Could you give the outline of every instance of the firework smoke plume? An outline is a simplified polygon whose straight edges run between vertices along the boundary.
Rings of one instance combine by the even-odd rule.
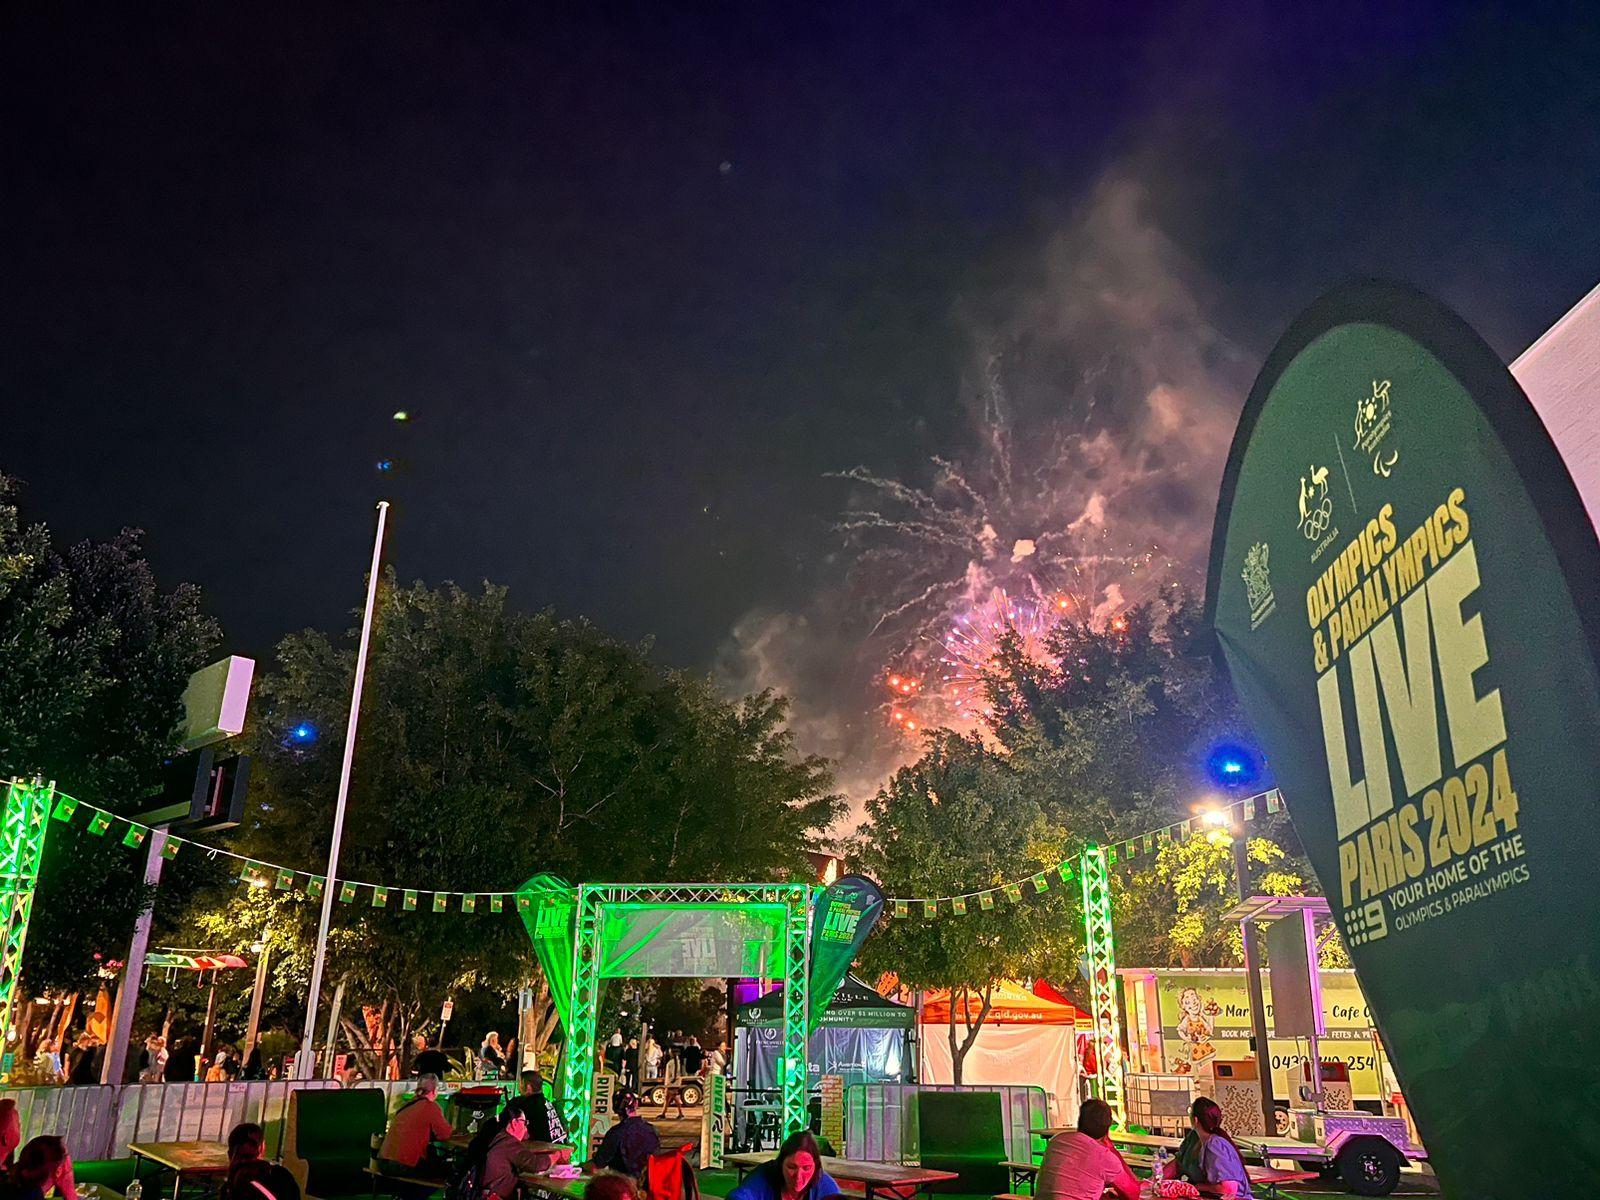
[[[1103,179],[1071,225],[1047,245],[1041,283],[987,301],[993,320],[962,314],[974,342],[973,365],[961,391],[970,415],[968,441],[932,458],[922,479],[893,479],[861,464],[837,473],[849,489],[837,526],[849,566],[846,578],[824,588],[807,613],[749,613],[733,633],[722,670],[733,686],[775,686],[794,697],[796,734],[806,749],[831,755],[840,763],[840,780],[857,812],[888,772],[917,753],[915,730],[972,720],[972,708],[959,703],[989,640],[1005,627],[1033,637],[1059,616],[1101,622],[1172,581],[1199,587],[1225,451],[1254,367],[1208,322],[1190,271],[1168,239],[1143,214],[1141,188],[1125,178]]]

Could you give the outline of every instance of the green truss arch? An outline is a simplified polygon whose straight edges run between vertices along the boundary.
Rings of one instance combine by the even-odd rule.
[[[549,981],[566,1037],[561,1096],[566,1123],[581,1154],[588,1155],[597,1052],[597,1023],[603,984],[612,978],[667,977],[717,978],[750,977],[781,980],[784,986],[783,1048],[779,1071],[785,1132],[804,1127],[806,1120],[810,916],[819,888],[810,884],[602,883],[571,886],[552,876],[540,875],[519,888],[516,903]]]

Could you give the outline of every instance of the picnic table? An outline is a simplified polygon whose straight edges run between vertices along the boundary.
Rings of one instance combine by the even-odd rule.
[[[457,1152],[466,1151],[476,1134],[459,1131],[437,1143]],[[523,1147],[544,1153],[555,1153],[561,1151],[572,1151],[572,1146],[529,1139],[521,1143]]]
[[[908,1197],[935,1184],[957,1180],[958,1173],[889,1163],[843,1159],[823,1156],[820,1168],[836,1180],[857,1183],[863,1187],[866,1200],[874,1200],[880,1193],[892,1197]],[[764,1152],[726,1155],[723,1162],[737,1168],[741,1182],[748,1173],[775,1158],[775,1153]]]
[[[1278,1185],[1317,1178],[1317,1173],[1300,1170],[1284,1170],[1265,1165],[1246,1164],[1246,1172],[1252,1184],[1266,1188],[1265,1195],[1269,1198],[1278,1197]],[[1113,1129],[1109,1135],[1111,1142],[1146,1150],[1166,1149],[1175,1152],[1181,1144],[1181,1139],[1165,1135],[1139,1133]],[[1037,1175],[1037,1166],[1028,1171],[1029,1164],[1006,1162],[1006,1166],[1012,1170],[1014,1188],[1019,1178],[1031,1178]],[[1075,1127],[1061,1126],[1031,1130],[1036,1134],[1049,1137],[1060,1133],[1075,1132]],[[1153,1165],[1148,1155],[1139,1155],[1130,1165]],[[1214,1196],[1220,1194],[1206,1185],[1198,1185],[1202,1196]],[[1241,1148],[1246,1154],[1260,1151],[1258,1147],[1242,1141]]]
[[[1148,1134],[1112,1129],[1109,1135],[1111,1141],[1151,1149],[1164,1148],[1175,1151],[1181,1144],[1182,1139],[1168,1135]],[[1048,1138],[1063,1133],[1076,1132],[1076,1126],[1056,1126],[1030,1130],[1034,1134]]]
[[[226,1176],[229,1164],[227,1145],[219,1142],[205,1141],[174,1141],[170,1142],[134,1142],[129,1144],[129,1150],[134,1159],[134,1179],[139,1179],[145,1164],[154,1164],[157,1169],[174,1172],[173,1198],[177,1199],[185,1177]]]
[[[1030,1190],[1035,1182],[1041,1165],[1033,1162],[1025,1162],[1010,1160],[1003,1160],[1001,1165],[1007,1168],[1010,1175],[1010,1187],[1013,1194],[1019,1193],[1024,1182],[1030,1186]]]

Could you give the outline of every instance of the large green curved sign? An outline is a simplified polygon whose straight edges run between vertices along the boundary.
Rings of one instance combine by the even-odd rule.
[[[1324,297],[1288,331],[1263,368],[1241,420],[1224,480],[1212,550],[1207,605],[1224,655],[1354,959],[1363,989],[1448,1194],[1514,1200],[1600,1176],[1600,784],[1599,546],[1570,477],[1526,397],[1504,366],[1462,321],[1432,301],[1395,286],[1361,283]]]

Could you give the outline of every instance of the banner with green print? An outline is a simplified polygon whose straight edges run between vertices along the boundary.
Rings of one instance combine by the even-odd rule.
[[[540,874],[528,880],[517,893],[517,908],[533,945],[536,957],[544,973],[563,1029],[569,1029],[577,899],[577,891],[560,878],[547,874]]]
[[[878,883],[863,876],[851,874],[841,877],[823,889],[814,906],[810,942],[808,1029],[817,1029],[823,1013],[849,970],[861,946],[881,915],[886,900]]]
[[[1600,546],[1572,480],[1530,403],[1504,365],[1457,316],[1425,297],[1391,285],[1358,282],[1329,294],[1293,325],[1270,356],[1246,404],[1226,470],[1213,541],[1206,603],[1221,649],[1343,935],[1381,1035],[1447,1195],[1502,1200],[1551,1195],[1560,1184],[1595,1176],[1600,1089],[1600,892],[1589,882],[1600,850]]]

